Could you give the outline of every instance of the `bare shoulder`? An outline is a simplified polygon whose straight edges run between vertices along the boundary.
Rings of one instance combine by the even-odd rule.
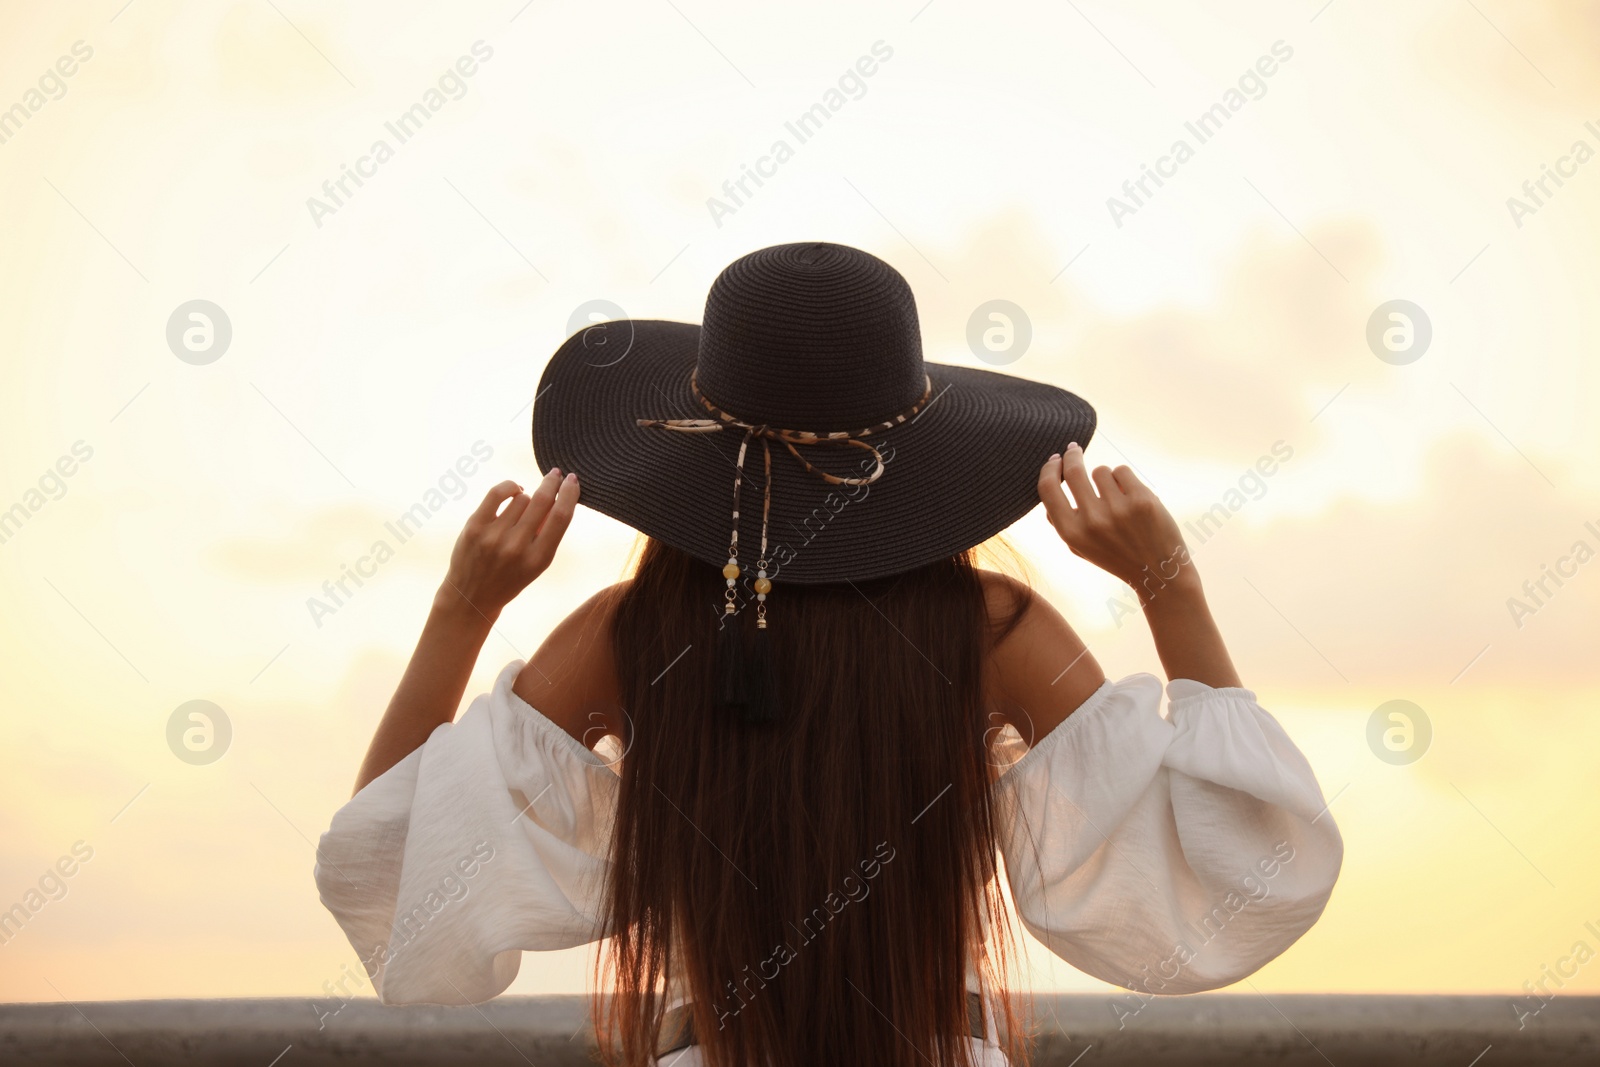
[[[630,586],[625,580],[601,589],[583,602],[554,627],[518,674],[512,689],[518,696],[591,749],[605,734],[617,732],[619,702],[610,635],[616,605]]]
[[[1021,581],[996,572],[980,569],[992,632],[1000,635],[985,661],[985,700],[1031,744],[1046,735],[1094,693],[1105,681],[1104,672],[1070,624],[1052,604]]]

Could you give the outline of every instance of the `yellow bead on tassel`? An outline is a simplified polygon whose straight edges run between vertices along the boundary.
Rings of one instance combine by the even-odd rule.
[[[764,632],[767,628],[765,601],[772,588],[772,584],[768,577],[765,567],[766,559],[761,559],[758,563],[757,578],[753,584],[756,593],[757,607],[757,629]]]

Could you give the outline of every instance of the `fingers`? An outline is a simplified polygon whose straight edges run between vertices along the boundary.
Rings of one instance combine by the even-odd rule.
[[[1102,478],[1105,468],[1096,468],[1092,480],[1086,469],[1081,447],[1074,442],[1069,445],[1063,458],[1064,478],[1074,498],[1080,538],[1105,529],[1112,519],[1109,501],[1121,496],[1112,485],[1113,496],[1106,495],[1106,487]],[[1069,539],[1069,544],[1077,550],[1076,544]]]
[[[1077,517],[1062,485],[1062,458],[1059,453],[1050,457],[1039,470],[1038,493],[1045,507],[1048,518],[1059,534],[1066,537],[1069,530],[1073,529]]]
[[[572,519],[580,494],[580,489],[576,473],[571,473],[563,479],[541,527],[533,542],[529,563],[541,573],[553,560],[556,550]]]
[[[488,537],[501,538],[508,531],[514,530],[517,522],[528,507],[531,499],[527,493],[520,491],[512,497],[487,529]]]
[[[1130,494],[1146,488],[1144,484],[1130,467],[1123,465],[1114,469],[1112,473],[1116,480],[1117,484],[1123,493]]]
[[[1101,466],[1094,469],[1092,477],[1102,499],[1108,504],[1120,504],[1124,495],[1110,468]]]
[[[514,520],[515,524],[511,531],[511,538],[519,544],[527,544],[531,542],[545,519],[562,483],[562,475],[559,468],[552,468],[535,489],[526,506]]]
[[[521,492],[521,488],[515,481],[505,480],[490,488],[480,504],[469,517],[467,526],[483,526],[493,521],[502,503]]]
[[[1125,500],[1134,511],[1146,512],[1161,509],[1161,504],[1156,495],[1137,475],[1129,466],[1120,466],[1112,472],[1124,495]]]
[[[1063,479],[1071,493],[1076,507],[1081,510],[1093,510],[1099,501],[1085,468],[1082,449],[1074,442],[1069,444],[1062,458]]]

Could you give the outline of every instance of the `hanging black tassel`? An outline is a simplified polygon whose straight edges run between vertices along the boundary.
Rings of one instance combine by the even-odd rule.
[[[754,635],[752,649],[747,661],[745,719],[746,723],[767,724],[777,722],[781,712],[778,686],[771,654],[768,628],[758,627]]]
[[[746,671],[742,647],[742,631],[741,620],[737,614],[724,614],[717,640],[718,703],[721,710],[730,712],[744,708],[747,704]]]

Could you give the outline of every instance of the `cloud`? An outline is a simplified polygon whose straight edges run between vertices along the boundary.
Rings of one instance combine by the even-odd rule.
[[[1600,73],[1592,59],[1600,50],[1600,9],[1592,3],[1550,4],[1518,4],[1443,6],[1437,22],[1419,46],[1430,69],[1448,76],[1456,87],[1474,92],[1504,112],[1525,118],[1530,104],[1542,110],[1569,100],[1592,100],[1600,86]],[[1560,98],[1551,96],[1552,85],[1559,90]]]
[[[1600,529],[1600,499],[1582,503],[1551,489],[1517,454],[1465,432],[1440,441],[1428,451],[1422,484],[1408,497],[1386,501],[1343,496],[1316,513],[1255,522],[1243,511],[1198,552],[1201,569],[1226,621],[1231,642],[1255,674],[1291,683],[1340,686],[1340,672],[1354,684],[1391,683],[1446,686],[1488,645],[1459,685],[1517,685],[1532,691],[1592,681],[1592,621],[1600,611],[1600,557],[1558,587],[1546,581],[1553,595],[1518,629],[1506,602],[1584,538],[1600,556],[1600,537],[1583,526],[1586,519]],[[1277,477],[1282,485],[1298,476],[1291,463]]]
[[[995,217],[953,252],[934,253],[935,260],[963,265],[951,288],[941,291],[924,279],[917,284],[928,358],[980,366],[965,348],[966,318],[979,303],[995,298],[1011,300],[1028,312],[1034,330],[1034,345],[1019,361],[997,369],[1054,383],[1085,396],[1101,411],[1105,427],[1135,425],[1143,442],[1181,455],[1233,459],[1242,451],[1253,455],[1291,426],[1302,427],[1322,403],[1348,383],[1379,379],[1386,368],[1364,347],[1366,320],[1382,298],[1370,286],[1383,260],[1382,241],[1368,221],[1344,220],[1307,228],[1308,243],[1292,233],[1252,232],[1229,263],[1221,266],[1217,297],[1205,307],[1172,305],[1122,316],[1096,306],[1071,273],[1060,277],[1062,254],[1041,239],[1039,221],[1018,210]],[[898,263],[906,257],[883,252]]]

